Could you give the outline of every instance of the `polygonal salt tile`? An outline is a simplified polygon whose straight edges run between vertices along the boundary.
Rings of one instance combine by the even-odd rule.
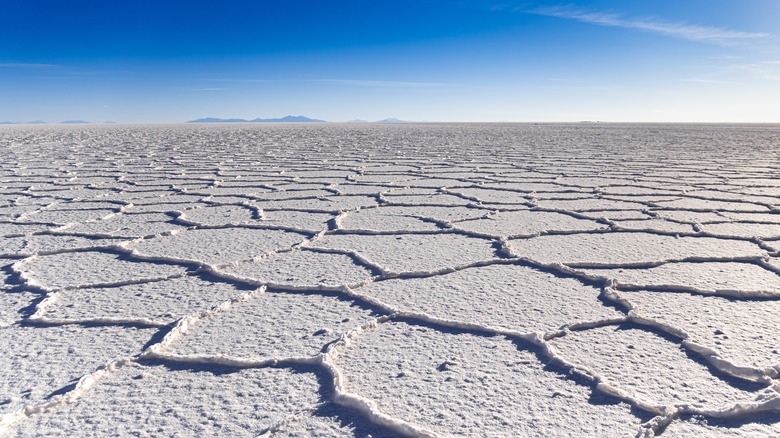
[[[641,231],[655,231],[673,233],[693,233],[694,230],[691,224],[684,224],[668,221],[661,219],[645,219],[643,220],[620,220],[615,222],[619,229]]]
[[[23,236],[38,232],[46,231],[54,227],[54,225],[42,224],[13,223],[0,222],[0,234],[3,238],[17,236]]]
[[[78,214],[83,211],[105,210],[106,211],[116,211],[127,205],[121,202],[120,203],[103,200],[94,200],[92,201],[70,201],[57,204],[44,211],[57,211],[66,214]]]
[[[256,193],[252,197],[260,201],[285,200],[310,198],[314,199],[335,195],[332,191],[321,189],[304,189],[302,190],[282,190],[263,193]]]
[[[764,296],[768,295],[780,297],[780,275],[752,263],[720,262],[692,263],[681,262],[664,264],[656,267],[644,268],[596,269],[583,269],[586,274],[605,277],[617,280],[619,285],[627,285],[633,287],[668,287],[676,289],[684,288],[693,291],[712,294],[724,291],[734,292],[746,296]]]
[[[536,437],[561,436],[615,436],[634,435],[641,419],[632,416],[628,405],[604,398],[554,372],[545,371],[545,366],[536,355],[501,337],[485,337],[396,322],[387,322],[360,335],[347,346],[340,349],[335,365],[342,371],[347,391],[374,401],[381,412],[443,435],[470,436],[513,436]]]
[[[591,193],[591,189],[576,188],[572,187],[567,187],[550,182],[526,181],[528,182],[509,182],[487,183],[482,186],[484,188],[492,188],[514,190],[521,192],[526,192],[530,193],[535,192],[550,192],[579,191],[586,193]]]
[[[703,225],[703,231],[717,235],[734,236],[748,238],[755,237],[769,239],[775,239],[780,238],[780,224],[767,224],[745,223],[739,223],[733,222],[731,223],[720,223]]]
[[[199,195],[206,197],[211,196],[239,196],[248,198],[256,194],[267,192],[270,191],[266,188],[262,187],[228,187],[215,186],[199,189],[195,189],[188,192],[189,193]]]
[[[451,233],[442,234],[396,235],[328,235],[311,243],[311,247],[354,251],[378,266],[392,272],[430,272],[497,258],[490,240],[468,237]]]
[[[321,352],[323,347],[350,329],[366,324],[377,316],[371,311],[338,297],[309,294],[265,292],[259,294],[245,302],[237,303],[229,309],[213,316],[193,323],[183,337],[165,352],[182,355],[199,355],[250,358],[276,358],[313,356]]]
[[[243,261],[271,252],[288,249],[304,241],[306,237],[302,234],[278,230],[268,230],[244,228],[225,228],[223,229],[195,229],[168,236],[162,236],[150,239],[134,242],[127,247],[142,255],[173,260],[184,260],[213,265],[220,265]]]
[[[438,221],[449,222],[480,218],[489,214],[492,210],[473,207],[457,206],[383,206],[379,208],[385,211],[391,211],[395,214],[400,215],[405,215],[424,218]]]
[[[510,241],[509,246],[512,253],[518,257],[531,259],[543,263],[585,264],[590,265],[638,264],[690,258],[720,258],[761,257],[766,254],[760,247],[751,242],[707,237],[678,237],[637,232],[611,232],[609,233],[562,235],[549,235]]]
[[[532,236],[551,231],[589,231],[609,228],[594,221],[578,219],[562,213],[535,211],[512,211],[510,212],[500,212],[485,218],[460,222],[456,224],[456,228],[479,233],[498,236]]]
[[[463,206],[475,203],[473,201],[452,195],[442,193],[415,195],[397,195],[393,193],[384,195],[384,197],[391,205],[403,205],[410,206],[421,205],[452,206]]]
[[[690,340],[715,350],[723,358],[736,365],[762,368],[780,365],[780,346],[777,341],[777,326],[780,313],[780,301],[766,301],[732,300],[719,297],[693,295],[685,293],[672,293],[641,291],[619,293],[632,304],[639,315],[683,330],[690,336]]]
[[[232,275],[274,285],[304,286],[309,287],[351,285],[370,279],[373,275],[370,270],[357,264],[349,255],[302,250],[280,253],[259,260],[225,268],[221,271]]]
[[[22,215],[29,214],[33,214],[37,211],[37,208],[28,206],[6,205],[0,205],[0,219],[7,221],[11,221],[17,218]],[[2,200],[0,200],[0,204],[4,204]],[[12,200],[9,200],[5,202],[12,202]]]
[[[629,185],[627,186],[620,186],[602,187],[599,191],[604,194],[611,195],[679,195],[684,192],[677,190],[670,190],[662,188],[655,188],[644,186],[635,186]]]
[[[426,222],[416,217],[398,212],[390,207],[378,207],[380,208],[364,209],[348,213],[340,219],[341,228],[351,230],[388,231],[434,231],[440,228],[434,223],[430,222]]]
[[[0,241],[0,255],[4,257],[14,257],[25,254],[30,254],[24,251],[27,241],[24,237],[3,237]]]
[[[617,185],[630,185],[632,181],[615,177],[568,176],[563,176],[556,179],[557,182],[563,185],[579,187],[597,187]]]
[[[201,203],[161,203],[155,204],[134,205],[124,210],[130,214],[155,213],[180,213],[193,208],[203,207],[205,205]]]
[[[118,284],[165,278],[184,274],[186,270],[182,267],[166,264],[127,260],[116,255],[102,252],[87,251],[83,252],[65,253],[34,257],[16,264],[15,269],[21,272],[25,278],[37,285],[49,289],[71,288],[81,286]]]
[[[25,215],[24,220],[34,222],[42,222],[63,225],[73,223],[88,221],[95,221],[117,212],[117,209],[92,209],[76,210],[69,209],[65,210],[43,210],[34,214],[29,215]]]
[[[657,216],[661,218],[693,223],[698,223],[703,224],[709,222],[717,222],[727,220],[726,213],[706,212],[699,212],[680,210],[656,210]]]
[[[205,436],[255,437],[264,435],[272,427],[290,417],[314,409],[320,401],[318,377],[313,374],[290,369],[270,368],[241,370],[221,367],[217,365],[188,368],[184,366],[139,366],[130,365],[120,368],[104,378],[74,403],[63,406],[51,412],[34,416],[21,424],[15,434],[22,436],[34,435],[57,436]]]
[[[373,185],[355,184],[339,184],[339,185],[332,187],[340,193],[344,195],[377,195],[382,192],[392,189],[392,186]]]
[[[754,221],[759,222],[780,223],[780,214],[774,213],[749,213],[727,212],[723,212],[722,214],[726,218],[720,220],[723,220],[727,218],[736,221]]]
[[[74,236],[54,234],[43,234],[39,235],[34,235],[16,239],[3,239],[12,247],[17,246],[16,255],[20,255],[27,256],[39,254],[47,254],[64,251],[70,251],[85,250],[114,247],[128,241],[124,239],[112,238]]]
[[[595,220],[604,218],[611,220],[640,220],[649,218],[649,215],[642,211],[634,210],[595,210],[593,211],[583,212],[581,215]]]
[[[328,222],[335,217],[333,214],[312,212],[275,210],[276,211],[263,211],[261,224],[272,226],[286,227],[294,229],[305,230],[310,230],[314,232],[318,232],[328,228]]]
[[[403,311],[424,313],[439,318],[466,323],[473,323],[521,332],[548,332],[572,323],[623,317],[622,313],[602,305],[598,299],[601,290],[585,285],[575,279],[559,277],[523,266],[511,265],[493,265],[482,267],[465,269],[453,273],[425,278],[399,279],[380,281],[355,290]]]
[[[398,433],[370,423],[358,413],[354,413],[332,403],[324,403],[310,414],[301,413],[290,419],[279,424],[274,428],[272,436],[276,438],[299,438],[303,437],[318,438],[341,438],[345,437],[376,438],[398,438]]]
[[[760,394],[740,389],[713,375],[707,367],[691,358],[677,345],[649,331],[612,326],[606,326],[572,333],[549,341],[558,354],[566,361],[601,376],[607,384],[622,391],[635,400],[652,405],[670,407],[681,405],[690,405],[715,409],[724,408],[739,402],[750,402]]]
[[[529,201],[525,198],[529,193],[506,190],[499,190],[487,188],[460,188],[458,189],[451,189],[451,191],[462,194],[466,196],[478,199],[481,202],[504,204],[522,204]]]
[[[263,209],[289,209],[312,210],[326,212],[332,212],[350,210],[372,206],[376,206],[377,202],[376,198],[372,196],[360,196],[346,195],[340,196],[332,195],[328,197],[305,199],[282,200],[266,201],[257,201],[256,204]]]
[[[255,212],[250,208],[240,205],[222,205],[220,206],[212,206],[188,210],[184,211],[179,217],[179,219],[198,224],[199,225],[214,226],[234,224],[245,224],[255,221]]]
[[[765,212],[769,210],[766,206],[756,204],[740,202],[733,202],[713,200],[709,200],[690,198],[678,199],[680,200],[658,202],[657,205],[663,208],[674,208],[684,210],[721,210],[734,211],[757,212]]]
[[[633,209],[640,210],[648,207],[647,205],[637,202],[592,198],[587,199],[561,200],[539,200],[536,205],[541,208],[575,211],[608,210],[620,210]]]
[[[442,175],[437,174],[436,178],[432,175],[428,177],[407,182],[410,187],[417,188],[437,188],[454,187],[470,185],[471,184],[462,180],[456,179],[438,177]]]
[[[749,438],[772,437],[780,436],[780,421],[775,414],[768,413],[760,417],[752,416],[744,421],[740,418],[726,419],[696,417],[684,419],[676,419],[669,426],[665,428],[661,436],[665,438],[692,437],[723,438]]]
[[[54,392],[77,381],[80,377],[92,373],[100,366],[114,360],[139,354],[144,346],[155,334],[157,330],[122,327],[94,327],[88,328],[72,325],[54,327],[22,327],[18,326],[0,327],[0,351],[4,352],[0,357],[0,411],[7,413],[25,406],[44,402]]]
[[[93,235],[105,235],[118,237],[135,238],[139,237],[152,236],[163,233],[187,228],[181,225],[168,222],[173,218],[161,213],[140,213],[138,214],[120,214],[100,221],[80,223],[69,225],[58,229],[59,232]]]
[[[130,321],[156,322],[169,323],[183,316],[212,309],[222,303],[233,299],[247,292],[228,283],[214,282],[191,276],[185,276],[168,280],[126,285],[118,287],[90,288],[60,291],[55,298],[45,309],[44,317],[56,320],[78,321],[108,319]]]

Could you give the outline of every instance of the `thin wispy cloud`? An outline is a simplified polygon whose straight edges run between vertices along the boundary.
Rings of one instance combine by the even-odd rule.
[[[317,82],[351,86],[372,87],[399,88],[427,88],[450,87],[458,86],[455,84],[445,83],[423,82],[392,81],[376,80],[364,80],[342,79],[313,79],[308,82]]]
[[[693,41],[720,44],[732,44],[765,38],[771,35],[762,33],[738,31],[722,28],[683,23],[670,22],[654,18],[631,18],[616,14],[591,11],[569,6],[558,6],[556,7],[542,7],[525,10],[526,13],[573,20],[606,27],[616,27],[639,30]]]
[[[722,70],[725,72],[732,72],[743,73],[751,75],[754,79],[758,79],[772,81],[780,81],[780,72],[773,61],[765,62],[746,64],[735,64],[727,66]]]
[[[282,81],[271,79],[266,79],[244,78],[210,78],[206,81],[217,82],[242,83],[276,83]]]
[[[59,65],[54,64],[36,63],[27,63],[10,62],[6,63],[0,63],[0,68],[26,69],[48,69],[62,67]]]
[[[700,78],[688,78],[683,80],[683,82],[698,83],[702,84],[723,85],[742,85],[739,82],[719,80]]]

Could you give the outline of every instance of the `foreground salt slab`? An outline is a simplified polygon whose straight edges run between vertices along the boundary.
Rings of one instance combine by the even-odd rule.
[[[179,356],[186,355],[256,359],[314,356],[322,351],[324,347],[349,330],[372,321],[377,315],[370,309],[336,296],[325,296],[310,294],[261,292],[244,302],[210,317],[194,322],[183,336],[168,352]]]
[[[502,337],[485,337],[390,321],[362,334],[346,347],[342,347],[336,363],[343,373],[347,390],[375,401],[379,410],[389,415],[442,434],[465,436],[523,436],[534,437],[557,436],[616,436],[633,435],[638,429],[640,419],[633,416],[628,405],[606,400],[597,405],[588,402],[593,397],[590,389],[567,379],[562,375],[547,371],[535,354]]]
[[[670,293],[643,291],[620,292],[621,297],[631,303],[637,314],[682,330],[689,335],[689,340],[705,346],[717,352],[721,357],[738,366],[749,366],[761,368],[776,367],[780,370],[780,345],[777,340],[777,324],[780,313],[780,300],[753,301],[744,299],[732,299],[683,293]]]
[[[141,353],[143,347],[157,332],[153,329],[138,329],[130,327],[80,327],[73,324],[59,327],[0,327],[0,347],[4,353],[0,358],[0,412],[9,413],[28,405],[36,405],[55,397],[59,390],[76,383],[79,378],[93,372],[99,367],[115,360],[130,357]]]
[[[41,435],[76,436],[177,436],[184,431],[199,436],[214,435],[255,437],[261,435],[288,417],[313,410],[319,402],[319,385],[316,375],[295,370],[270,368],[242,370],[216,367],[212,368],[156,365],[148,366],[128,365],[117,370],[106,377],[75,403],[33,417],[16,431],[17,436]]]
[[[425,314],[437,318],[454,321],[465,324],[480,324],[521,333],[554,331],[565,325],[581,322],[591,322],[621,317],[625,315],[599,303],[600,289],[585,285],[576,279],[558,277],[553,274],[518,265],[494,265],[464,269],[456,272],[424,278],[398,279],[377,282],[354,290],[358,293],[374,298],[395,309]]]
[[[644,404],[669,410],[677,406],[692,406],[713,409],[723,409],[740,402],[754,401],[760,394],[760,387],[753,391],[742,389],[732,381],[726,380],[727,376],[716,376],[703,364],[688,357],[679,345],[649,331],[615,326],[609,326],[574,332],[551,341],[552,346],[565,360],[603,378],[604,382]]]

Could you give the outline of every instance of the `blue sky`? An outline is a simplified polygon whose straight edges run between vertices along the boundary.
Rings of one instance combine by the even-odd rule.
[[[449,121],[557,121],[780,122],[780,0],[506,1],[451,0],[343,1],[81,1],[5,0],[0,18],[0,121],[69,120],[136,122],[178,122],[201,117],[273,117],[302,114],[331,121],[393,117],[410,120]]]

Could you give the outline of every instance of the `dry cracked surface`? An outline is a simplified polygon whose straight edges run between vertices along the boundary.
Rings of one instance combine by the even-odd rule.
[[[606,436],[772,436],[780,434],[780,194],[777,126],[553,125],[365,125],[2,127],[0,145],[5,158],[0,165],[0,347],[0,434],[11,436],[181,436],[212,435],[280,437]]]

